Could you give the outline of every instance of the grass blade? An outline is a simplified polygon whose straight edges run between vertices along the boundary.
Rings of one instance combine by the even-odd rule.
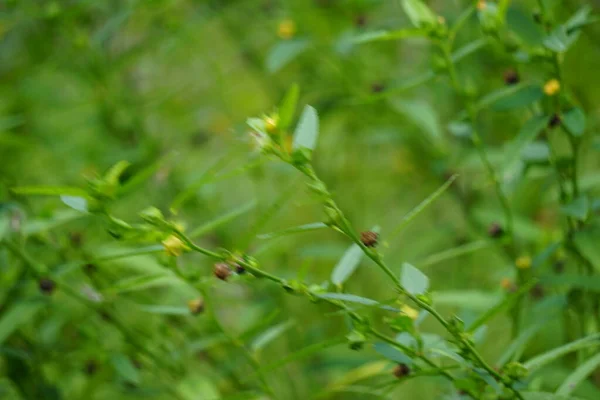
[[[600,344],[600,334],[594,334],[567,344],[537,356],[524,363],[524,366],[531,371],[535,370],[571,352],[588,347],[596,346]]]
[[[596,355],[592,357],[575,369],[575,371],[567,377],[556,392],[557,395],[562,396],[566,396],[570,395],[581,382],[586,379],[589,375],[593,373],[600,364],[600,354],[596,354]]]

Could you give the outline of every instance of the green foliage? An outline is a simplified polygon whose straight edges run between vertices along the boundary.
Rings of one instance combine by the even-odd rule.
[[[15,399],[394,399],[599,399],[600,294],[598,112],[598,14],[591,1],[325,1],[179,1],[75,2],[11,0],[0,6],[0,357],[0,398]]]

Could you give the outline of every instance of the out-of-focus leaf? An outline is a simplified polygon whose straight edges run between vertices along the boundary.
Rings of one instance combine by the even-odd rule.
[[[84,213],[87,213],[88,209],[87,199],[83,197],[75,196],[61,195],[60,198],[63,203],[71,208]]]
[[[600,271],[600,246],[597,245],[600,243],[600,227],[596,226],[590,226],[574,234],[573,242],[578,249],[595,267],[597,271]]]
[[[346,251],[334,268],[331,275],[331,282],[338,286],[342,286],[345,281],[352,275],[358,266],[363,256],[363,252],[361,248],[356,244],[352,244]]]
[[[525,400],[584,400],[582,399],[570,396],[563,396],[545,392],[523,392],[522,395]]]
[[[513,163],[519,159],[524,148],[536,138],[537,136],[548,124],[550,117],[541,115],[543,116],[535,116],[528,120],[522,127],[515,138],[508,144],[505,151],[504,164],[505,170],[509,170]]]
[[[595,371],[600,364],[600,354],[596,354],[596,355],[590,358],[576,368],[563,382],[559,388],[556,392],[557,395],[562,396],[568,396],[576,389],[579,384]]]
[[[175,276],[165,273],[154,273],[143,275],[122,279],[106,291],[113,293],[119,293],[142,290],[153,287],[162,286],[166,286],[176,284],[180,284]]]
[[[414,26],[418,27],[422,27],[433,26],[437,23],[437,18],[435,14],[431,11],[427,5],[420,0],[403,0],[402,3],[403,8],[408,17]]]
[[[290,126],[293,120],[295,113],[298,101],[299,95],[299,87],[297,84],[293,84],[288,91],[282,101],[279,107],[279,129],[285,132]]]
[[[256,337],[252,342],[250,346],[253,352],[257,352],[281,335],[287,330],[293,326],[295,322],[287,321],[271,327]]]
[[[353,38],[353,42],[359,44],[371,42],[382,41],[397,40],[414,37],[425,37],[427,33],[425,30],[419,29],[403,29],[399,30],[382,30],[370,32],[363,33],[358,35]]]
[[[388,359],[397,363],[401,363],[411,365],[412,363],[412,359],[398,349],[386,343],[375,343],[374,346],[375,351],[383,356]]]
[[[61,225],[82,217],[86,216],[80,212],[72,210],[62,210],[54,213],[52,217],[47,219],[36,219],[25,222],[23,226],[22,232],[26,235],[31,235],[50,230]]]
[[[0,345],[15,331],[35,317],[36,314],[41,310],[45,303],[41,301],[23,301],[14,304],[0,316]]]
[[[567,354],[575,351],[581,349],[600,345],[600,334],[594,334],[572,342],[571,342],[542,354],[531,359],[524,363],[524,365],[528,370],[533,371]]]
[[[545,95],[539,86],[533,85],[517,85],[501,89],[489,95],[483,100],[479,106],[483,105],[487,106],[488,104],[494,111],[508,111],[526,107],[541,99]]]
[[[302,53],[309,48],[310,41],[306,39],[296,39],[290,40],[281,41],[274,46],[269,53],[266,60],[266,67],[269,72],[274,73],[280,70]]]
[[[412,122],[425,133],[426,133],[431,143],[440,148],[444,148],[444,139],[441,126],[437,114],[432,106],[427,103],[419,101],[413,101],[393,99],[390,102],[393,108],[400,113],[406,118]]]
[[[226,213],[196,228],[189,233],[189,238],[195,238],[203,235],[213,230],[254,209],[257,205],[257,201],[252,201]]]
[[[546,163],[550,156],[550,150],[547,143],[540,141],[535,141],[528,144],[522,149],[521,153],[521,157],[525,162],[532,163]]]
[[[87,197],[87,192],[83,189],[77,187],[61,186],[63,187],[55,186],[24,186],[20,187],[16,187],[11,189],[15,194],[24,195],[58,196],[64,195],[67,196],[74,196]]]
[[[586,116],[584,112],[581,108],[577,107],[565,113],[562,117],[562,121],[563,123],[569,131],[571,133],[575,136],[580,136],[584,133],[586,126]]]
[[[591,7],[587,5],[580,9],[565,23],[556,27],[543,41],[544,45],[549,49],[556,52],[566,52],[577,39],[580,33],[580,27],[584,25],[591,11]]]
[[[587,219],[590,210],[590,206],[589,202],[588,197],[584,195],[574,200],[570,203],[561,207],[560,209],[563,214],[573,217],[579,220],[583,220]]]
[[[258,239],[270,239],[287,235],[298,233],[309,232],[315,230],[323,229],[329,227],[325,223],[319,222],[315,222],[317,223],[312,223],[286,229],[276,232],[258,235]]]
[[[305,148],[313,151],[316,146],[319,133],[319,120],[317,112],[314,108],[309,105],[306,105],[301,116],[293,136],[293,150]]]
[[[417,295],[424,294],[428,290],[429,286],[429,278],[418,269],[408,263],[404,263],[402,267],[401,277],[400,280],[402,285],[407,291],[409,293],[413,295]]]
[[[130,359],[126,356],[122,354],[116,354],[111,357],[111,361],[113,366],[120,377],[127,382],[134,384],[139,385],[140,381],[140,376],[139,372]]]
[[[502,297],[499,293],[494,293],[471,290],[465,290],[461,291],[453,291],[433,292],[432,297],[435,305],[452,306],[471,310],[484,311],[492,307],[500,301]]]
[[[380,303],[375,300],[355,295],[343,293],[320,293],[314,294],[318,297],[326,299],[343,301],[360,304],[367,306],[375,306],[391,312],[400,312],[400,310],[390,306]]]
[[[159,305],[136,305],[142,311],[153,314],[166,315],[189,315],[190,311],[188,307],[179,306]]]

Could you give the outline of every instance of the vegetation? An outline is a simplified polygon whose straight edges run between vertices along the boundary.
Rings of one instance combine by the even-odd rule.
[[[0,7],[0,399],[396,399],[597,399],[600,395],[600,222],[599,138],[597,132],[599,19],[594,1],[423,1],[419,0],[209,1],[176,0],[95,2],[11,0]]]

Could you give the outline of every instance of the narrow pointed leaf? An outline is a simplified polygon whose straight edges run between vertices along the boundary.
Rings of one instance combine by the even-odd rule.
[[[402,267],[401,280],[402,285],[410,294],[414,295],[418,295],[423,294],[428,290],[429,286],[429,278],[418,269],[408,263],[404,263]]]
[[[363,252],[361,248],[356,244],[352,244],[347,250],[339,261],[334,268],[331,275],[331,280],[335,285],[340,286],[352,275],[358,266],[363,256]]]
[[[295,131],[293,139],[293,150],[304,148],[314,151],[319,133],[319,123],[317,111],[309,105],[306,105],[301,116]]]

